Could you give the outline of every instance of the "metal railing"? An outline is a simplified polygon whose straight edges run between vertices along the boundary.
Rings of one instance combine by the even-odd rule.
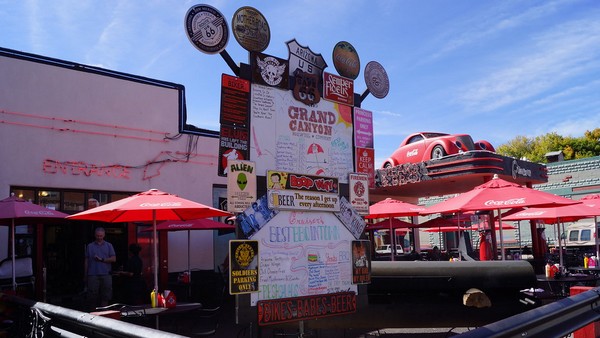
[[[595,288],[590,290],[528,311],[473,330],[459,335],[462,338],[470,338],[517,337],[521,338],[542,337],[563,337],[593,322],[600,320],[600,288]]]
[[[180,338],[184,336],[154,329],[122,321],[104,317],[41,302],[37,302],[12,295],[0,293],[0,302],[10,307],[16,317],[12,327],[5,329],[18,336],[31,338],[60,336],[65,337],[108,337],[169,338]]]

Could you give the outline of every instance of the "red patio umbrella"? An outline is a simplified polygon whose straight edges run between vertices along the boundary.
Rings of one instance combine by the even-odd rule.
[[[565,222],[573,222],[582,219],[591,218],[600,214],[600,209],[595,209],[582,203],[555,207],[543,208],[529,208],[503,218],[506,220],[518,221],[523,220],[541,220],[547,223],[557,224],[559,236],[559,252],[560,264],[563,265],[562,248],[560,235],[561,231],[561,224]]]
[[[600,210],[600,194],[596,193],[597,194],[590,194],[586,195],[580,199],[581,202],[586,205],[593,208]],[[594,222],[596,225],[595,248],[596,246],[596,257],[600,257],[600,244],[598,240],[598,234],[597,230],[598,226],[598,216],[594,216]]]
[[[371,224],[367,223],[365,230],[389,230],[390,228],[390,223],[388,220],[384,220],[379,222]],[[405,229],[417,227],[419,225],[392,218],[391,217],[392,228],[395,229]]]
[[[389,218],[389,223],[390,235],[394,234],[393,230],[392,219],[393,217],[412,216],[416,216],[426,209],[420,206],[390,198],[387,198],[374,204],[369,207],[369,215],[364,217],[368,219],[379,218]],[[391,246],[392,250],[391,261],[395,260],[396,249],[395,236],[391,236]]]
[[[482,210],[497,210],[500,215],[500,210],[518,207],[545,207],[565,205],[580,203],[576,201],[545,192],[527,188],[511,182],[501,179],[495,174],[493,179],[470,190],[455,197],[451,198],[427,208],[422,214],[445,213],[451,213]],[[501,247],[503,253],[504,251],[503,242],[501,237]],[[502,257],[504,260],[504,253]]]
[[[5,224],[9,224],[11,227],[12,259],[12,278],[13,290],[16,290],[16,273],[15,240],[15,234],[16,224],[24,224],[36,222],[39,223],[50,220],[57,219],[62,219],[68,216],[67,214],[40,206],[16,197],[13,195],[0,201],[0,223]]]
[[[433,227],[423,230],[426,232],[455,232],[460,230],[463,231],[472,231],[487,230],[490,228],[485,226],[479,226],[478,224],[474,224],[466,227],[448,226]],[[502,230],[512,230],[517,229],[513,225],[502,222]],[[498,222],[495,222],[496,228],[500,228]]]
[[[158,292],[158,266],[157,243],[157,221],[180,220],[189,220],[232,215],[231,213],[214,208],[155,189],[150,190],[110,203],[69,216],[66,218],[77,220],[86,220],[108,222],[112,223],[123,222],[152,222],[153,228],[154,252],[154,287]]]
[[[207,218],[199,219],[183,221],[167,221],[157,224],[156,231],[187,231],[187,244],[188,248],[187,253],[188,254],[187,261],[187,267],[189,279],[191,283],[190,252],[190,230],[226,230],[235,231],[236,227],[234,225],[215,221]],[[146,229],[143,231],[152,231],[152,229]]]

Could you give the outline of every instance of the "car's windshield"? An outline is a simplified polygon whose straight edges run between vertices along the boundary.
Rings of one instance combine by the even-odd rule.
[[[445,136],[449,135],[450,134],[442,133],[423,133],[423,136],[426,138],[431,138]]]

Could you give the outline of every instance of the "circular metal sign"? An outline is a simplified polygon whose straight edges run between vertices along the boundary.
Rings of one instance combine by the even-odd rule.
[[[231,26],[234,37],[241,46],[248,51],[253,52],[261,52],[265,50],[269,44],[270,40],[270,29],[267,21],[263,15],[255,8],[249,6],[245,6],[240,8],[234,13]]]
[[[339,41],[335,46],[333,50],[333,55],[332,57],[334,64],[335,69],[337,70],[340,76],[346,77],[354,80],[357,78],[360,72],[360,60],[357,52],[355,48],[348,42],[344,41]]]
[[[185,19],[185,30],[190,41],[199,51],[209,54],[216,54],[222,52],[225,48],[228,42],[229,36],[229,32],[226,20],[224,18],[223,14],[213,7],[208,5],[197,5],[190,8],[186,14]]]
[[[371,94],[377,98],[381,99],[388,95],[389,89],[389,79],[387,74],[385,70],[379,63],[375,61],[370,61],[366,66],[364,75],[366,84],[368,89]]]

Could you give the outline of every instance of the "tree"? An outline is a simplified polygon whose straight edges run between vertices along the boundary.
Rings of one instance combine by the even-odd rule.
[[[546,153],[554,151],[562,151],[566,160],[586,158],[600,155],[600,127],[590,131],[586,131],[582,137],[577,138],[569,136],[564,137],[553,132],[538,136],[534,138],[529,138],[525,136],[518,136],[506,143],[496,148],[497,152],[502,155],[518,158],[525,158],[532,162],[543,163],[547,163]]]

